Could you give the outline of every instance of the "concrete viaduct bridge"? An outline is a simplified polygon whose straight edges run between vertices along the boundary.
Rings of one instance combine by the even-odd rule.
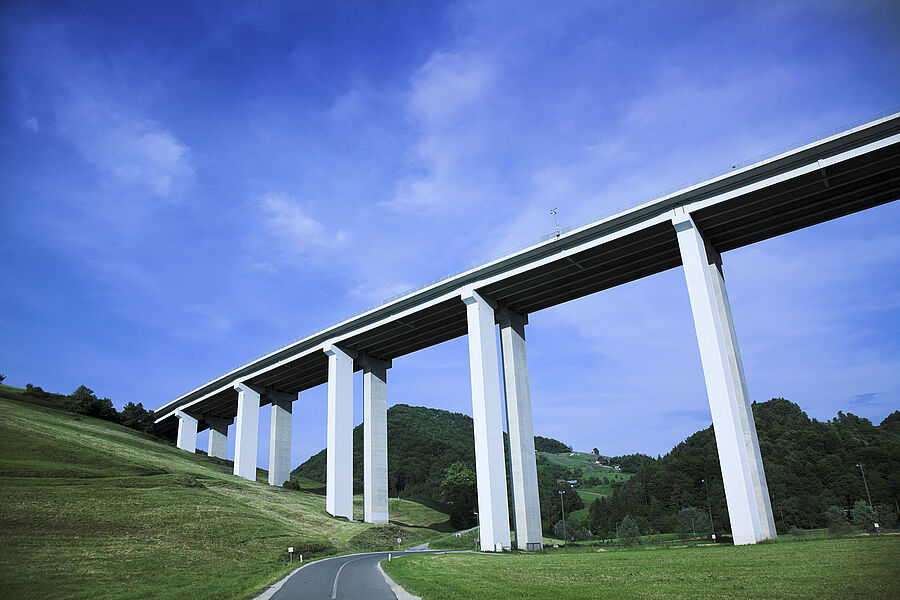
[[[508,549],[510,540],[501,402],[507,405],[517,545],[523,549],[539,549],[542,543],[525,338],[527,314],[683,265],[699,346],[735,544],[752,544],[776,535],[771,505],[722,268],[721,253],[900,198],[900,114],[895,112],[686,188],[599,221],[552,236],[535,245],[412,292],[285,347],[222,376],[157,409],[157,426],[162,434],[177,435],[177,447],[194,453],[198,429],[209,428],[209,454],[224,458],[228,425],[236,418],[234,474],[255,481],[260,405],[272,404],[269,483],[278,486],[289,478],[292,403],[300,392],[327,382],[327,512],[352,520],[352,484],[353,372],[364,371],[364,521],[388,521],[386,401],[387,375],[392,359],[468,334],[482,550]],[[495,326],[499,324],[501,359],[497,359]],[[505,398],[501,393],[500,374],[504,379]]]

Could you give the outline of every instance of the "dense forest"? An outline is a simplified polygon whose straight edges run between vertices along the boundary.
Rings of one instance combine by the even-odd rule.
[[[863,418],[839,412],[836,418],[826,422],[810,419],[795,403],[779,398],[752,405],[776,523],[780,533],[793,527],[808,528],[825,526],[825,509],[833,505],[848,509],[855,501],[867,498],[859,463],[863,465],[873,504],[895,509],[900,492],[900,412],[895,411],[878,426]],[[704,479],[709,481],[709,496],[716,532],[729,531],[729,525],[721,474],[712,426],[692,435],[666,455],[643,466],[631,480],[613,489],[613,495],[598,501],[588,525],[596,535],[611,536],[626,514],[634,517],[643,533],[677,531],[679,510],[689,506],[707,508],[707,494]]]
[[[825,510],[832,504],[847,509],[857,500],[867,498],[858,462],[863,464],[873,504],[893,508],[900,494],[900,412],[894,412],[877,427],[867,419],[839,412],[836,418],[823,423],[809,417],[795,404],[781,398],[752,404],[776,523],[781,533],[793,527],[808,528],[825,526]],[[719,534],[730,531],[713,427],[695,433],[658,460],[642,454],[600,458],[636,475],[626,483],[614,482],[612,496],[599,499],[592,505],[584,525],[596,535],[611,536],[627,514],[634,519],[642,533],[678,531],[680,511],[688,506],[708,510],[706,480],[714,527]],[[445,499],[441,487],[449,467],[458,462],[474,472],[474,445],[472,417],[447,411],[399,404],[388,409],[388,463],[390,495],[443,503]],[[560,517],[560,490],[566,491],[563,498],[567,515],[584,506],[575,488],[556,480],[577,479],[580,473],[538,457],[538,475],[543,529],[550,534]],[[325,482],[325,449],[295,469],[294,474]],[[362,492],[362,425],[354,429],[354,480],[356,493]],[[565,452],[572,449],[560,441],[535,436],[539,452]]]

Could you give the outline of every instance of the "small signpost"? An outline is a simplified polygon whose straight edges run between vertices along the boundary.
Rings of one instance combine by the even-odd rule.
[[[402,539],[398,537],[397,539],[398,549],[399,550],[400,550],[400,546],[402,541]]]
[[[293,547],[289,547],[288,550],[290,558],[290,562],[292,565],[293,559],[294,548]]]

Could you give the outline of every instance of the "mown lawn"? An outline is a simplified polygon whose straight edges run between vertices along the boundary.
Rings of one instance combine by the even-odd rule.
[[[833,539],[736,547],[723,545],[674,549],[607,551],[555,551],[542,553],[494,555],[458,554],[407,556],[382,565],[386,572],[409,592],[428,600],[456,600],[487,599],[495,600],[620,599],[734,598],[893,599],[900,597],[900,536],[880,536],[876,538]]]
[[[311,491],[293,491],[267,485],[260,470],[261,483],[248,482],[232,475],[229,463],[183,452],[162,441],[104,421],[20,401],[21,391],[2,385],[0,403],[0,598],[98,598],[121,599],[170,598],[250,598],[288,571],[286,547],[293,546],[307,558],[369,549],[400,536],[409,547],[444,534],[447,515],[413,502],[391,500],[392,527],[383,531],[370,525],[333,518],[324,511],[325,496]],[[303,487],[314,489],[314,482],[300,482]]]

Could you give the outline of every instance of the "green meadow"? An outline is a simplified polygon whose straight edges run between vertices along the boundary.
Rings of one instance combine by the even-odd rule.
[[[753,546],[712,546],[598,551],[594,549],[578,549],[498,555],[472,554],[453,554],[408,556],[381,564],[386,572],[409,592],[427,600],[518,600],[525,597],[530,600],[661,599],[723,598],[890,599],[900,598],[900,537],[893,535],[783,543],[765,543]]]
[[[393,548],[399,536],[407,547],[447,534],[447,515],[417,503],[391,499],[391,526],[381,527],[333,518],[325,512],[322,484],[301,480],[301,492],[266,485],[262,469],[255,484],[231,475],[231,463],[181,451],[172,444],[112,423],[56,409],[60,398],[50,394],[30,394],[18,388],[0,385],[0,563],[3,575],[0,596],[10,598],[206,599],[211,598],[251,598],[289,571],[287,548],[292,545],[307,559],[357,551]],[[362,497],[356,499],[356,518],[362,518]]]

